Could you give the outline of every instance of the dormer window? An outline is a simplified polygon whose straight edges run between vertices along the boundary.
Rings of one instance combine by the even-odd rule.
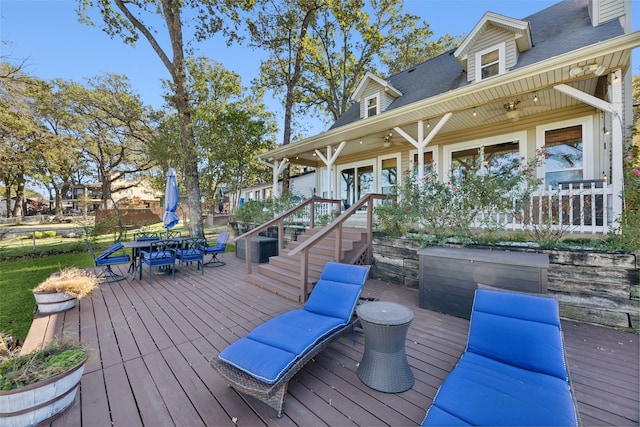
[[[480,81],[490,77],[504,73],[506,68],[505,63],[505,44],[503,43],[478,52],[475,54],[476,70],[476,81]]]
[[[366,117],[370,117],[379,114],[380,110],[379,109],[380,102],[379,101],[379,96],[378,94],[365,98],[365,103]]]

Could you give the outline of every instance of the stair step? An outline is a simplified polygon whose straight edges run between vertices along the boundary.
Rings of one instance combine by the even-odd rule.
[[[298,286],[300,280],[299,267],[293,270],[288,269],[269,264],[261,264],[258,270],[260,274],[293,286]],[[317,281],[320,276],[320,271],[310,269],[308,273],[308,282],[311,283]]]
[[[288,284],[282,282],[260,274],[252,273],[246,276],[248,282],[260,287],[271,291],[288,299],[299,302],[301,301],[299,287]]]
[[[289,270],[293,272],[300,272],[300,261],[301,255],[292,257],[284,256],[271,257],[268,264],[278,267]],[[319,274],[323,269],[325,264],[331,260],[329,257],[325,257],[311,256],[310,254],[309,259],[308,267],[309,271],[315,271]]]
[[[280,250],[280,255],[270,257],[268,263],[259,264],[258,268],[252,273],[247,276],[247,280],[254,285],[270,290],[275,293],[295,301],[301,301],[305,299],[300,294],[299,283],[300,265],[302,254],[291,256],[287,254],[322,229],[307,229],[305,234],[298,235],[298,240],[289,243],[287,248]],[[335,248],[335,232],[331,234],[308,250],[308,280],[310,290],[313,283],[318,280],[326,263],[334,260]],[[354,248],[362,245],[366,238],[366,229],[360,228],[344,227],[342,231],[342,244],[340,260],[345,259]]]

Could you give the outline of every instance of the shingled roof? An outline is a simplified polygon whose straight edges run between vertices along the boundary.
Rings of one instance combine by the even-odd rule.
[[[530,24],[533,47],[521,53],[517,63],[511,70],[522,68],[580,48],[592,45],[624,34],[624,30],[617,19],[608,22],[596,27],[592,26],[588,10],[588,0],[565,0],[522,19]],[[388,111],[420,101],[469,84],[466,73],[454,56],[455,49],[447,52],[388,78],[389,83],[403,94],[389,105],[385,111]],[[361,120],[359,103],[354,103],[329,129],[334,129]]]

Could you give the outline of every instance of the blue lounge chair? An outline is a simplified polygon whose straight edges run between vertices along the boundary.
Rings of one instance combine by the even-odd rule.
[[[149,268],[149,280],[152,285],[152,272],[154,267],[171,267],[173,278],[175,278],[175,267],[176,255],[178,248],[179,242],[170,240],[161,240],[159,241],[151,241],[149,245],[149,250],[147,251],[142,250],[140,253],[139,268],[139,279],[142,279],[142,273],[143,265],[147,265]]]
[[[189,238],[183,240],[176,253],[176,258],[179,262],[182,274],[184,277],[184,270],[183,263],[197,262],[197,269],[202,271],[200,272],[204,275],[204,260],[206,241],[204,238]]]
[[[446,377],[423,421],[422,426],[468,425],[481,426],[579,426],[579,419],[567,372],[557,301],[544,297],[487,290],[476,290],[472,312],[467,347],[453,371]]]
[[[359,266],[328,262],[324,268],[305,306],[301,309],[290,311],[273,318],[252,330],[248,335],[236,341],[211,360],[211,364],[236,390],[257,398],[276,410],[278,418],[282,416],[288,381],[314,356],[337,338],[350,331],[355,323],[353,313],[369,270],[369,266]]]
[[[93,258],[95,267],[101,268],[101,272],[96,277],[106,279],[106,284],[124,279],[124,276],[116,273],[112,268],[113,265],[122,264],[131,262],[131,259],[129,255],[120,253],[119,252],[123,247],[122,243],[116,243],[97,257],[88,239],[85,239],[85,243]]]
[[[211,259],[204,264],[214,267],[225,265],[225,262],[218,258],[218,254],[222,254],[226,252],[226,247],[230,234],[229,232],[222,232],[218,237],[215,246],[205,246],[205,255],[211,255]]]

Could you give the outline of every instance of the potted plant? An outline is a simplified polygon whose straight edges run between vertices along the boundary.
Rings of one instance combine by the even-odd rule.
[[[52,341],[40,350],[29,354],[0,356],[0,418],[3,426],[20,426],[35,425],[51,418],[69,407],[74,400],[78,387],[88,356],[88,350],[81,344],[76,341],[68,339],[61,339]]]
[[[75,306],[77,300],[89,295],[98,286],[99,280],[95,275],[86,271],[75,268],[65,268],[58,272],[53,274],[33,289],[33,293],[36,300],[38,313],[52,313],[67,310]]]

